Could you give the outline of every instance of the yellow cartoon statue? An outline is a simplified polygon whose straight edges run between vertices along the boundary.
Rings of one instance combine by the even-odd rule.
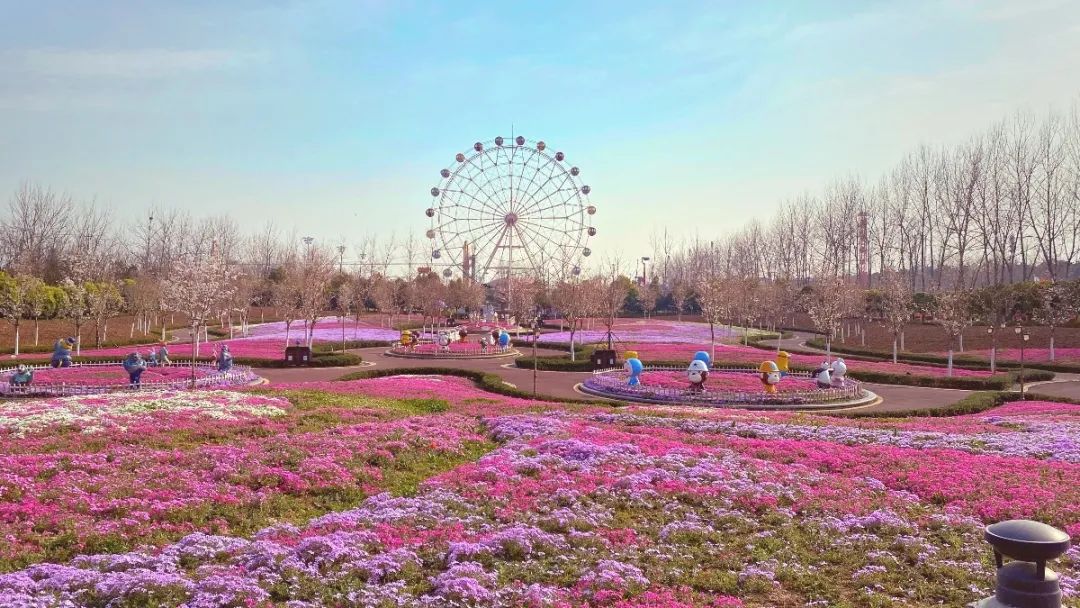
[[[778,351],[776,358],[776,364],[782,376],[789,374],[790,354],[785,351]]]
[[[414,337],[411,331],[407,330],[402,330],[400,337],[400,342],[402,346],[409,350],[411,350],[415,343]]]
[[[771,395],[777,393],[777,385],[780,381],[781,377],[780,369],[774,361],[763,361],[759,366],[760,378],[765,392]]]

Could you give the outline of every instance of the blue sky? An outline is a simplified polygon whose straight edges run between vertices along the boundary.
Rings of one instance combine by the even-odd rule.
[[[267,216],[284,228],[334,241],[368,232],[420,232],[427,226],[423,213],[439,170],[473,142],[515,132],[558,146],[581,168],[598,209],[596,251],[638,254],[658,227],[687,236],[724,233],[754,217],[767,218],[783,198],[819,189],[832,178],[852,173],[873,181],[916,144],[959,142],[1017,109],[1064,108],[1080,91],[1080,3],[1035,0],[990,2],[389,2],[32,2],[0,1],[0,197],[27,179],[112,206],[118,214],[142,217],[149,206],[182,206],[197,214],[226,211],[259,224]]]

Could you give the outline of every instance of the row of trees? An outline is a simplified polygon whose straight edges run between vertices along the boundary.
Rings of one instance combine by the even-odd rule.
[[[772,218],[763,222],[755,219],[725,240],[737,276],[809,284],[821,276],[856,276],[860,269],[861,216],[865,218],[867,282],[869,287],[893,270],[904,275],[911,291],[931,292],[1028,281],[1036,279],[1064,280],[1078,276],[1080,257],[1080,100],[1066,112],[1052,111],[1039,118],[1020,112],[957,146],[920,146],[874,182],[867,183],[853,176],[836,179],[819,194],[804,194],[786,201]],[[654,241],[655,266],[665,285],[677,284],[686,266],[672,262],[685,249],[663,234]]]

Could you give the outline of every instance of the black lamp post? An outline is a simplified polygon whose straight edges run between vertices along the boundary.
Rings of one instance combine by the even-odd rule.
[[[1064,532],[1042,523],[1029,520],[1009,520],[987,526],[984,533],[985,540],[993,547],[997,574],[995,595],[975,603],[976,608],[1060,608],[1062,597],[1058,574],[1046,566],[1047,562],[1063,555],[1070,548],[1070,536]],[[1009,557],[1015,560],[1005,564],[1003,557]]]
[[[1021,398],[1026,400],[1025,383],[1025,372],[1024,368],[1025,358],[1025,347],[1030,338],[1030,334],[1022,329],[1024,328],[1019,326],[1015,328],[1015,333],[1019,336],[1021,336],[1020,357],[1020,372],[1019,379]]]

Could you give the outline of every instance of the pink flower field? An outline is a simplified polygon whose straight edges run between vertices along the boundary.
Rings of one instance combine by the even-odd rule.
[[[629,608],[963,605],[990,594],[993,556],[981,538],[982,525],[1005,518],[1032,517],[1063,528],[1080,541],[1080,406],[1048,402],[1015,402],[976,415],[938,419],[852,419],[806,414],[663,407],[580,406],[505,397],[481,391],[460,377],[395,376],[368,380],[283,384],[259,391],[179,393],[150,400],[139,394],[17,403],[0,409],[0,597],[14,606],[327,606]],[[1080,606],[1080,549],[1075,548],[1054,566],[1062,576],[1066,606]]]
[[[76,384],[89,386],[124,385],[129,384],[129,375],[119,364],[110,366],[77,366],[66,368],[48,368],[36,369],[34,373],[34,385],[47,384]],[[191,379],[191,368],[178,365],[171,366],[150,367],[141,375],[141,382],[146,384]],[[214,370],[203,367],[196,367],[195,372],[197,377],[204,377],[211,374]]]
[[[1067,348],[1055,347],[1054,363],[1069,365],[1080,365],[1080,348]],[[1051,363],[1049,348],[1024,348],[1024,361],[1032,363]],[[996,355],[997,361],[1007,361],[1013,363],[1018,363],[1021,357],[1020,348],[999,348]],[[974,356],[989,360],[991,353],[990,349],[964,351],[963,355]],[[937,353],[945,357],[947,353]]]
[[[710,372],[705,387],[709,391],[763,392],[759,374],[755,373],[723,372],[715,371]],[[686,389],[689,385],[685,373],[673,371],[647,371],[642,374],[640,380],[643,385],[653,387]],[[816,389],[816,382],[811,379],[785,376],[777,386],[778,392],[802,392]]]

